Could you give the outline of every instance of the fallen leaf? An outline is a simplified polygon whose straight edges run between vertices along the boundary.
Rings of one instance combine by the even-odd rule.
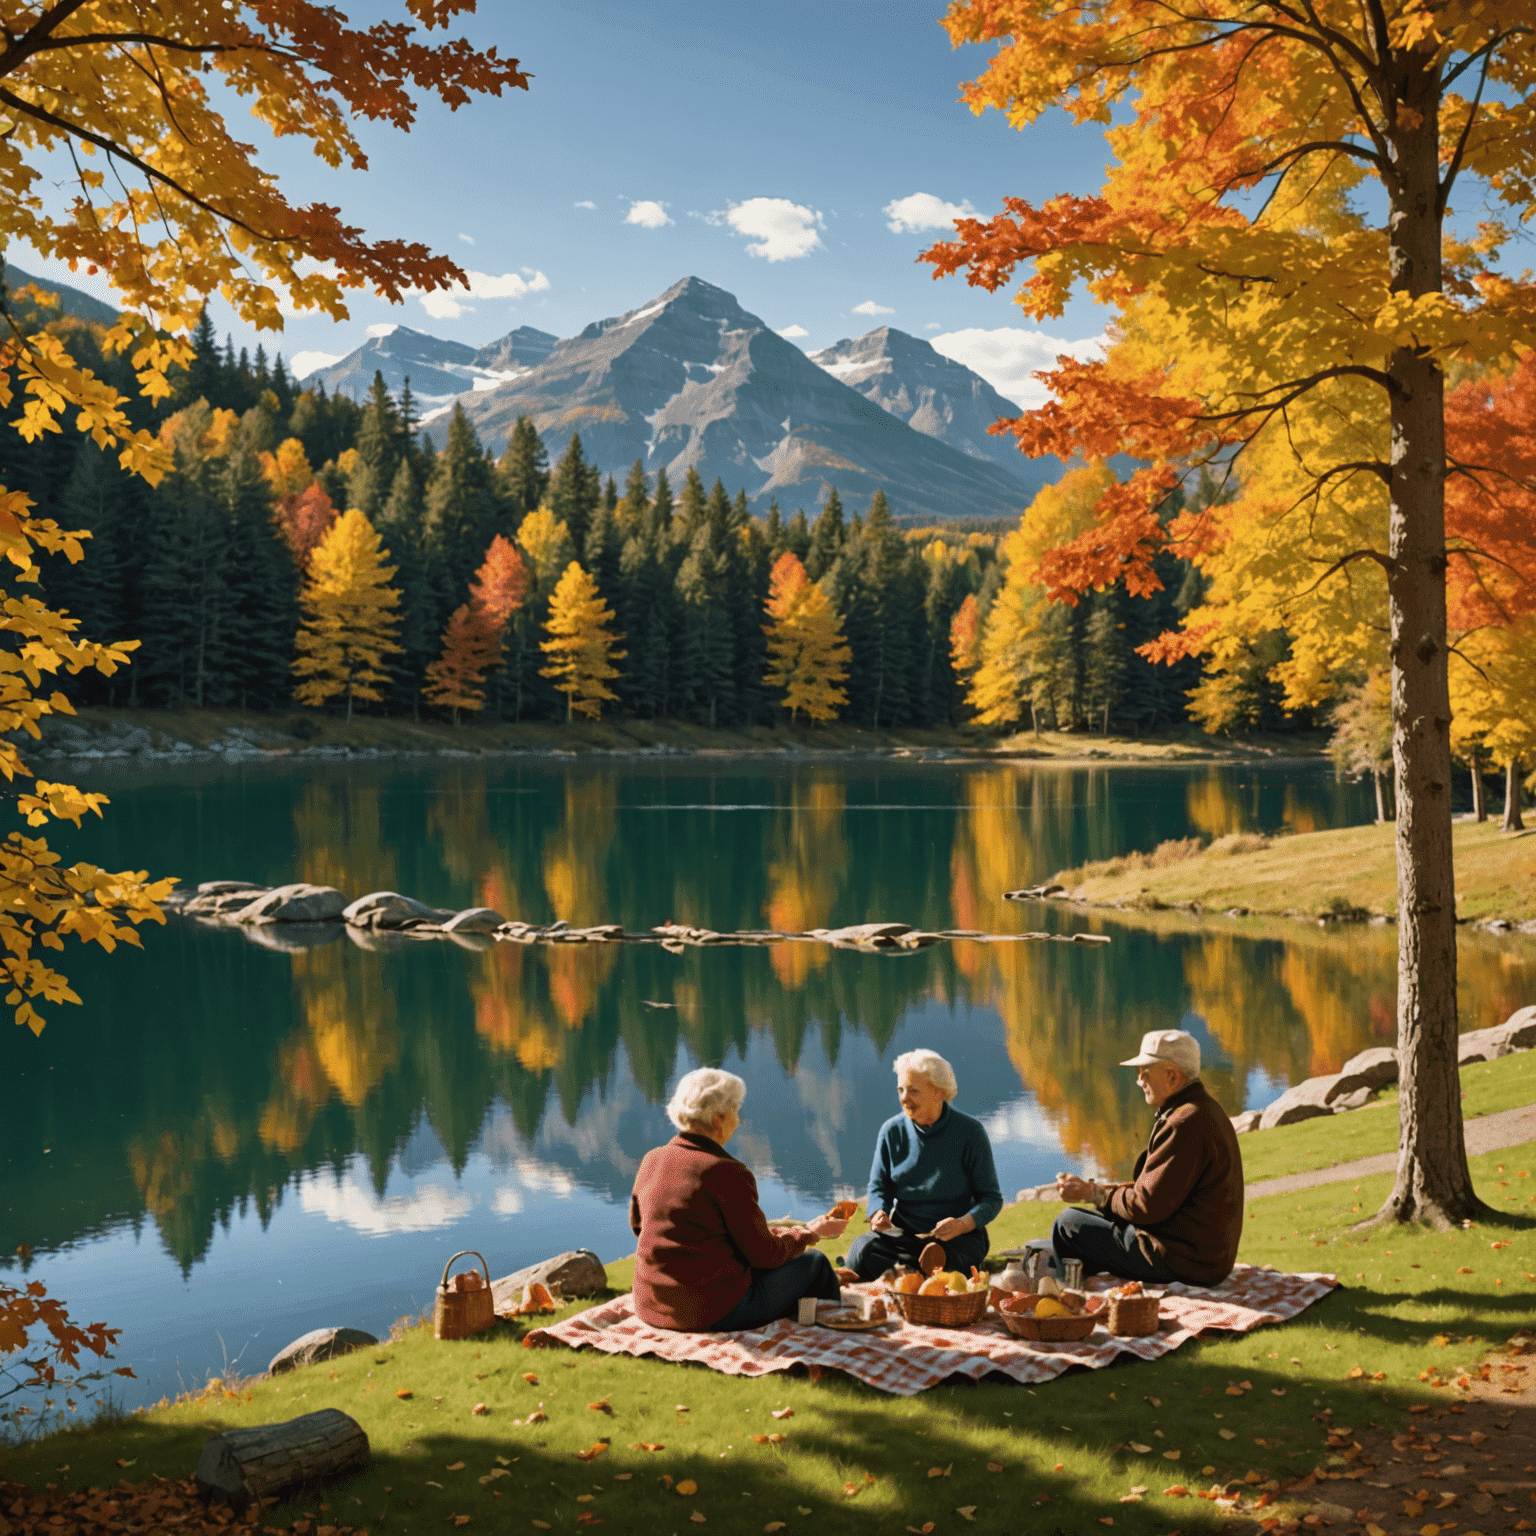
[[[691,1411],[688,1405],[676,1404],[675,1407],[675,1412],[689,1412]]]
[[[996,1462],[989,1462],[987,1465],[987,1471],[994,1473],[1000,1473],[1005,1470],[1004,1465]]]
[[[534,1527],[545,1530],[553,1529],[550,1524],[534,1518],[531,1522]]]
[[[952,1464],[947,1467],[940,1467],[936,1466],[929,1469],[927,1475],[930,1479],[949,1476],[952,1470]]]
[[[117,1458],[116,1465],[121,1468],[131,1467],[136,1464],[137,1458],[127,1459]]]
[[[848,1481],[844,1486],[842,1493],[842,1497],[849,1498],[857,1496],[862,1490],[862,1485]]]
[[[771,1416],[777,1419],[786,1419],[793,1416],[794,1412],[793,1407],[787,1407],[771,1411]]]
[[[1162,1454],[1165,1459],[1177,1461],[1181,1456],[1181,1451],[1177,1449],[1164,1450]]]
[[[773,1536],[773,1534],[786,1529],[786,1522],[782,1521],[769,1522],[763,1529],[767,1536]]]
[[[955,1512],[968,1522],[974,1523],[976,1506],[966,1506],[958,1507]]]
[[[1219,1428],[1218,1435],[1225,1440],[1231,1440],[1236,1438],[1236,1432],[1226,1428]]]
[[[1475,1271],[1470,1267],[1466,1266],[1462,1266],[1457,1269],[1456,1273],[1460,1275],[1472,1275]]]
[[[396,1394],[397,1399],[407,1400],[413,1397],[412,1389],[401,1388],[396,1390]]]
[[[473,1416],[487,1416],[490,1410],[484,1402],[475,1404],[471,1411]]]
[[[640,1442],[632,1444],[630,1448],[642,1450],[649,1452],[658,1452],[666,1449],[663,1443]]]
[[[690,1521],[694,1523],[706,1523],[707,1518],[701,1511],[695,1510],[690,1513]]]
[[[1365,1374],[1363,1368],[1357,1365],[1347,1373],[1345,1379],[1349,1380],[1362,1378]]]
[[[461,1527],[469,1524],[471,1520],[471,1516],[467,1514],[452,1514],[449,1518],[454,1525]]]
[[[1161,1400],[1155,1396],[1148,1396],[1144,1399],[1151,1404],[1155,1408],[1160,1408],[1162,1405]]]
[[[548,1422],[548,1415],[541,1409],[537,1409],[527,1417],[526,1424],[532,1424],[542,1422]]]
[[[614,1481],[627,1481],[632,1479],[634,1474],[627,1472],[614,1475]]]
[[[446,1466],[445,1470],[452,1472],[464,1469],[466,1464],[462,1459]]]
[[[605,1398],[596,1402],[592,1402],[587,1405],[589,1410],[603,1413],[609,1416],[614,1416],[614,1411],[609,1404],[609,1398]]]
[[[1098,1517],[1098,1523],[1107,1526],[1113,1526],[1114,1522],[1113,1518],[1108,1516]]]
[[[577,1495],[577,1503],[590,1503],[595,1501],[595,1495],[591,1494]]]
[[[1186,1485],[1176,1484],[1165,1488],[1163,1496],[1180,1498],[1188,1496],[1188,1490]]]
[[[1133,1451],[1139,1454],[1150,1454],[1152,1448],[1148,1445],[1132,1441],[1134,1442],[1129,1442],[1129,1448]]]
[[[690,1479],[683,1479],[676,1484],[675,1491],[679,1495],[687,1497],[697,1492],[697,1483]]]
[[[1059,1462],[1054,1465],[1053,1471],[1058,1473],[1065,1470],[1064,1463]]]
[[[529,1385],[539,1385],[539,1378],[534,1372],[523,1373],[523,1378]]]
[[[609,1450],[609,1441],[599,1440],[588,1449],[574,1453],[581,1462],[589,1462]]]
[[[480,1477],[477,1481],[482,1485],[487,1485],[499,1478],[510,1476],[510,1473],[504,1468],[499,1467],[494,1469],[489,1473]]]
[[[443,1485],[433,1480],[426,1480],[426,1486],[429,1486],[443,1490]]]
[[[1243,1395],[1241,1387],[1229,1386],[1224,1389],[1224,1394],[1229,1396],[1238,1397]]]
[[[1282,1387],[1271,1388],[1271,1394],[1281,1398],[1286,1395],[1286,1389]]]

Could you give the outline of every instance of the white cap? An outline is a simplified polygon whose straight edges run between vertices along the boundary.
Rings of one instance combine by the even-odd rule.
[[[1179,1030],[1157,1030],[1143,1035],[1139,1054],[1119,1063],[1126,1066],[1140,1066],[1164,1063],[1173,1066],[1192,1079],[1199,1076],[1201,1065],[1200,1043],[1189,1033]]]

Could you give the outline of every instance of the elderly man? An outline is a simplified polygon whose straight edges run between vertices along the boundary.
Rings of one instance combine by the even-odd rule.
[[[1064,1173],[1056,1177],[1062,1201],[1090,1200],[1094,1210],[1072,1209],[1057,1217],[1050,1237],[1056,1261],[1077,1257],[1087,1273],[1103,1272],[1145,1282],[1180,1281],[1199,1286],[1215,1286],[1226,1278],[1234,1264],[1242,1228],[1244,1183],[1241,1156],[1230,1118],[1200,1082],[1200,1046],[1195,1038],[1179,1029],[1145,1033],[1139,1053],[1121,1065],[1137,1067],[1137,1080],[1148,1103],[1157,1109],[1146,1150],[1137,1158],[1131,1183],[1101,1184]]]

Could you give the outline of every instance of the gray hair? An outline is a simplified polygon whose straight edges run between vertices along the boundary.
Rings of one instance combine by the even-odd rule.
[[[946,1102],[954,1099],[958,1090],[957,1080],[951,1065],[934,1051],[926,1049],[919,1049],[900,1054],[893,1063],[893,1069],[899,1077],[904,1071],[926,1079],[942,1092]]]
[[[704,1132],[725,1114],[739,1111],[746,1092],[746,1084],[740,1076],[718,1069],[705,1067],[693,1070],[679,1079],[666,1110],[668,1117],[680,1131]]]

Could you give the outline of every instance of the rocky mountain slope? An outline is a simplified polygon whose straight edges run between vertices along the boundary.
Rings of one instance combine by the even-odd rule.
[[[896,515],[928,519],[1016,516],[1039,485],[1054,477],[1049,468],[1024,461],[1023,473],[966,453],[914,427],[828,372],[716,286],[690,276],[650,302],[558,342],[543,361],[506,382],[460,398],[483,442],[500,453],[518,416],[530,416],[555,460],[578,430],[588,458],[620,478],[637,457],[651,473],[664,466],[675,485],[693,464],[708,483],[719,476],[732,492],[743,487],[754,510],[761,513],[775,497],[787,512],[800,505],[812,514],[832,485],[852,508],[863,507],[876,489],[884,489]],[[440,443],[446,431],[447,412],[441,412],[427,428]]]
[[[370,337],[364,344],[339,361],[306,377],[305,384],[322,383],[330,394],[343,393],[359,401],[365,398],[377,370],[390,390],[397,395],[407,377],[418,401],[429,408],[466,391],[490,389],[514,379],[544,361],[557,340],[553,335],[525,325],[480,349],[397,325]]]

